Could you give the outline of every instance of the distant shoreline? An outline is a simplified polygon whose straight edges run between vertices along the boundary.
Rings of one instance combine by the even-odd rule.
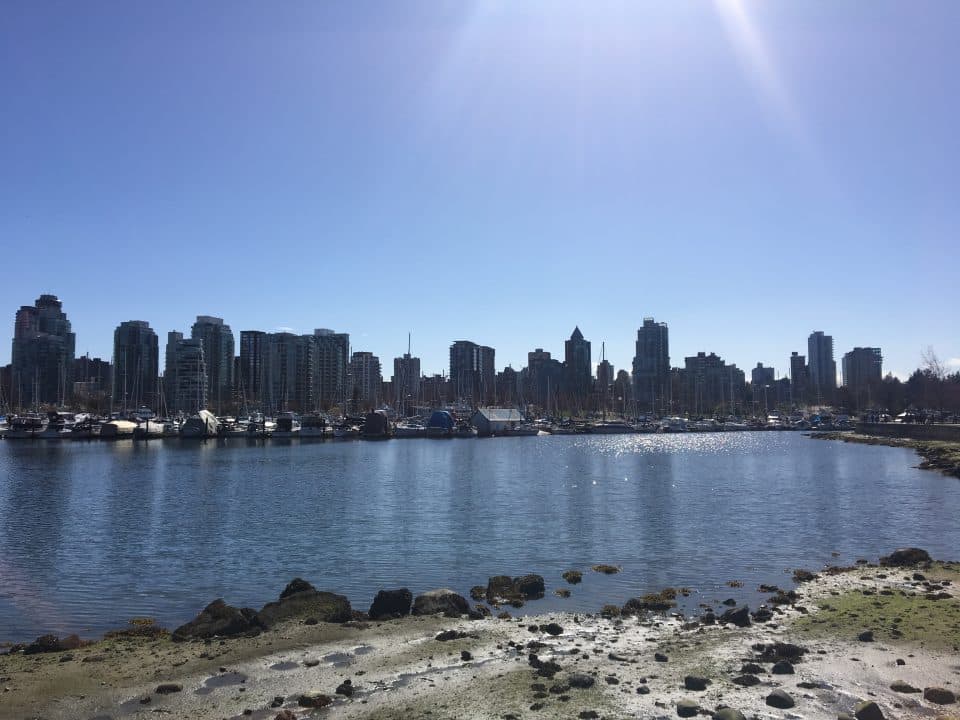
[[[952,477],[960,478],[960,443],[956,442],[921,440],[849,433],[825,432],[821,433],[809,433],[808,437],[823,440],[840,440],[851,443],[907,448],[915,450],[924,460],[917,466],[921,469],[933,470]]]

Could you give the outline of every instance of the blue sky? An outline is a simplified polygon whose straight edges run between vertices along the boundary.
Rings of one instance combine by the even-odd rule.
[[[672,364],[702,349],[748,369],[760,361],[786,373],[790,351],[806,352],[806,337],[815,328],[834,335],[837,360],[853,346],[880,346],[888,369],[906,375],[928,345],[960,368],[957,304],[960,155],[960,4],[953,2],[570,2],[543,0],[520,2],[39,2],[10,0],[0,7],[0,234],[8,339],[0,343],[0,363],[8,362],[14,312],[46,291],[61,296],[78,337],[77,352],[109,357],[114,326],[125,319],[146,319],[160,333],[188,329],[197,314],[221,315],[235,330],[327,327],[352,333],[354,349],[373,350],[386,363],[405,350],[408,330],[425,372],[445,371],[450,341],[465,338],[496,347],[498,365],[522,366],[535,346],[560,354],[575,324],[619,368],[629,366],[637,329],[646,315],[670,323]]]

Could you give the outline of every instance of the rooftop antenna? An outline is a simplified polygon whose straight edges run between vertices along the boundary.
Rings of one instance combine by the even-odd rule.
[[[410,356],[411,350],[411,333],[412,332],[408,331],[408,351],[407,355]]]

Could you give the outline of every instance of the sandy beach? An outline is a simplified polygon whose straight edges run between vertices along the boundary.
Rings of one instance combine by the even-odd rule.
[[[727,607],[719,606],[697,619],[669,613],[617,616],[614,607],[595,615],[556,614],[508,619],[424,616],[378,621],[309,624],[293,617],[256,636],[174,642],[167,637],[114,637],[72,650],[30,654],[20,650],[0,656],[0,718],[283,718],[611,718],[713,715],[723,718],[836,718],[845,713],[864,719],[957,717],[960,706],[946,701],[960,690],[960,564],[937,562],[907,567],[856,566],[801,583],[792,597],[787,588],[745,628],[720,621]]]

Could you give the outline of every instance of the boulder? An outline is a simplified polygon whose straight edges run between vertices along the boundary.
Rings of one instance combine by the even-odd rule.
[[[744,715],[741,711],[728,707],[717,709],[717,711],[713,713],[713,720],[746,720]]]
[[[646,611],[657,612],[664,612],[675,606],[676,591],[672,588],[668,588],[658,593],[651,593],[638,597],[632,598],[626,602],[622,609],[622,614],[626,615],[641,614]]]
[[[737,685],[744,687],[749,687],[757,685],[761,682],[759,677],[753,674],[743,674],[732,679],[732,682]]]
[[[582,572],[580,571],[571,569],[566,571],[562,573],[562,578],[567,582],[571,584],[579,584],[582,580]]]
[[[897,692],[909,694],[920,693],[921,690],[902,680],[895,680],[890,686],[891,689]]]
[[[738,627],[746,627],[751,625],[749,606],[741,606],[726,610],[720,617],[720,622],[732,624]]]
[[[774,707],[780,709],[788,709],[794,707],[795,702],[791,696],[782,689],[775,689],[767,696],[765,701],[768,706]]]
[[[567,679],[567,683],[571,688],[586,689],[591,688],[595,684],[595,680],[593,676],[583,673],[572,673]]]
[[[368,612],[369,619],[376,620],[399,618],[410,614],[412,599],[412,593],[406,588],[391,590],[380,590],[374,599]]]
[[[539,599],[543,597],[545,592],[545,584],[542,576],[533,574],[514,578],[509,576],[494,576],[489,578],[486,593],[486,600],[492,603],[521,601],[529,599]]]
[[[866,701],[858,704],[855,709],[854,716],[857,720],[885,720],[884,716],[878,705],[872,701]]]
[[[774,664],[771,670],[772,674],[794,674],[794,667],[788,660],[780,660]]]
[[[249,608],[239,608],[227,605],[223,599],[217,599],[209,604],[192,620],[174,630],[170,638],[176,642],[180,642],[191,639],[206,639],[214,637],[231,637],[261,630],[263,626],[254,610]]]
[[[318,621],[340,623],[350,621],[352,617],[352,611],[348,598],[326,591],[319,591],[302,579],[297,578],[289,583],[277,601],[266,604],[258,614],[259,621],[265,627],[271,627],[281,621],[293,618],[314,618]]]
[[[711,681],[705,677],[689,675],[684,677],[684,685],[685,689],[695,691],[702,691],[706,690]]]
[[[676,705],[676,712],[679,717],[687,718],[694,717],[699,713],[700,709],[699,703],[695,700],[689,699],[680,699]]]
[[[164,683],[157,686],[155,690],[155,693],[163,695],[181,692],[183,689],[182,685],[177,683]]]
[[[294,594],[315,589],[310,583],[300,578],[295,578],[291,581],[290,581],[280,595],[281,600]]]
[[[897,567],[910,566],[931,561],[930,555],[925,550],[918,548],[902,548],[896,550],[889,555],[880,558],[880,565]]]
[[[470,613],[470,606],[464,597],[449,589],[437,589],[420,594],[415,598],[412,613],[414,615],[426,615],[441,614],[456,616]]]
[[[951,691],[944,688],[936,687],[926,687],[923,692],[924,699],[932,703],[940,705],[952,704],[956,702],[956,695]]]
[[[768,608],[762,607],[751,614],[752,619],[754,622],[763,623],[767,622],[773,618],[773,612]]]
[[[82,642],[77,635],[73,634],[61,639],[54,635],[46,635],[38,637],[34,642],[28,645],[23,649],[23,653],[27,655],[54,652],[62,652],[68,650],[74,650],[82,646]]]
[[[758,643],[753,645],[752,649],[759,653],[759,660],[765,662],[778,662],[782,660],[786,660],[794,664],[800,662],[803,655],[807,652],[806,648],[790,643],[777,642],[768,644]]]

